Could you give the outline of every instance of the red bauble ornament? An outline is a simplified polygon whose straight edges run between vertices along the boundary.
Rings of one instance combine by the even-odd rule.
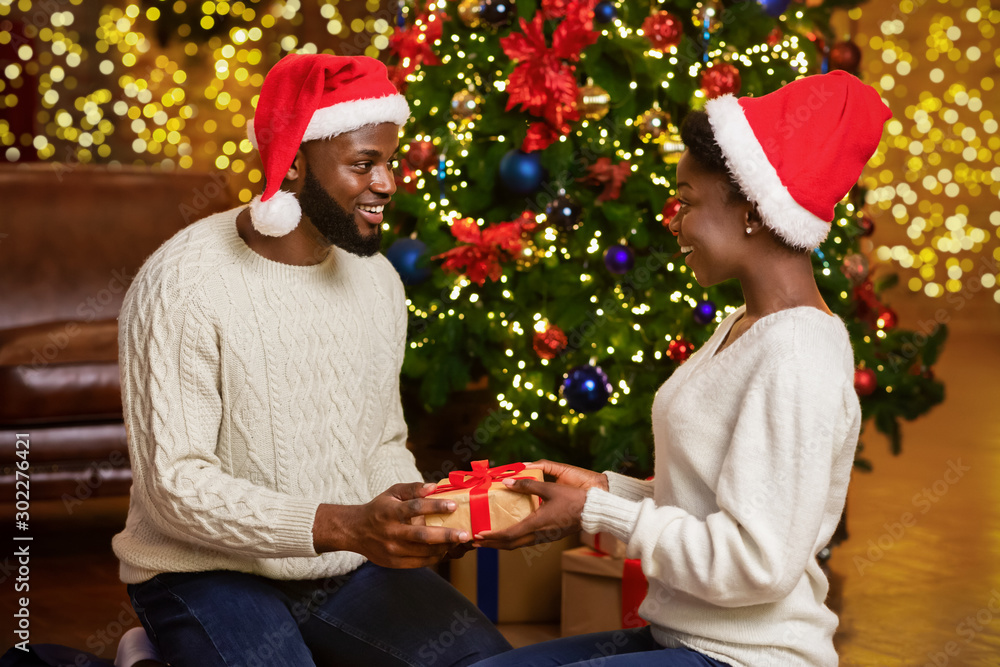
[[[409,145],[408,149],[405,155],[406,161],[416,169],[427,170],[436,164],[438,160],[437,151],[431,141],[412,141]]]
[[[667,354],[668,358],[681,364],[688,359],[694,351],[694,345],[685,339],[679,337],[670,341],[668,345]]]
[[[867,258],[864,254],[858,253],[851,253],[844,257],[841,267],[842,273],[853,283],[858,283],[866,278],[869,272],[869,263]]]
[[[869,368],[857,368],[855,372],[854,384],[856,392],[859,396],[867,396],[873,393],[877,387],[877,379],[874,371]]]
[[[666,228],[681,209],[681,202],[676,198],[672,198],[667,200],[662,210],[662,223]]]
[[[549,324],[544,331],[536,331],[533,336],[533,348],[540,358],[549,360],[553,359],[557,356],[566,348],[568,341],[566,334],[557,326]]]
[[[681,21],[678,17],[666,11],[659,11],[646,18],[642,26],[642,31],[654,49],[661,50],[666,50],[679,44],[683,35],[683,29]]]
[[[858,224],[861,231],[861,235],[865,237],[870,237],[874,232],[875,226],[871,217],[867,214],[862,214],[858,220]]]
[[[779,27],[774,27],[767,38],[767,44],[772,47],[773,47],[780,43],[783,37],[783,33]]]
[[[898,322],[898,318],[895,312],[890,307],[885,307],[878,314],[876,323],[878,327],[884,330],[894,329]]]
[[[722,61],[716,61],[703,70],[701,78],[701,88],[709,100],[727,94],[737,95],[741,87],[741,78],[738,68],[730,63]]]
[[[829,55],[829,70],[843,70],[852,73],[857,72],[860,64],[861,56],[861,52],[858,46],[854,43],[850,41],[843,41],[835,44],[830,48]]]

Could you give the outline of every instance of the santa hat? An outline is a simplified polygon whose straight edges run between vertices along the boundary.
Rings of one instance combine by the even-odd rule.
[[[372,124],[388,122],[403,126],[409,116],[409,106],[388,78],[386,66],[376,59],[364,56],[354,57],[319,54],[292,54],[284,57],[269,71],[263,83],[253,119],[247,123],[248,139],[259,151],[266,182],[264,193],[252,199],[250,208],[253,226],[267,236],[284,236],[297,226],[301,218],[301,209],[294,194],[279,189],[302,142],[328,138]]]
[[[723,96],[708,101],[705,108],[717,142],[735,179],[746,196],[756,204],[764,222],[792,247],[814,249],[825,239],[831,227],[835,206],[856,183],[865,165],[877,148],[885,122],[893,115],[877,92],[851,74],[839,70],[802,78],[760,98]]]

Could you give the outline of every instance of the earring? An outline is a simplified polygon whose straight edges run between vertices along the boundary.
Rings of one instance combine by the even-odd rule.
[[[745,230],[746,234],[748,234],[748,235],[752,233],[752,228],[748,226]]]

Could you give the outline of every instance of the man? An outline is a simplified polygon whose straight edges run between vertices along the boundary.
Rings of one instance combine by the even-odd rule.
[[[378,253],[384,209],[395,189],[391,165],[409,109],[376,59],[289,54],[271,70],[263,85],[250,134],[260,153],[266,181],[264,192],[247,207],[213,215],[182,230],[148,259],[125,296],[120,318],[122,389],[134,478],[126,528],[112,541],[131,600],[150,639],[172,666],[465,665],[510,647],[489,621],[427,566],[472,539],[463,531],[410,524],[414,517],[453,510],[453,502],[427,498],[434,485],[424,485],[407,448],[398,382],[405,347],[406,309],[402,284],[389,262]]]

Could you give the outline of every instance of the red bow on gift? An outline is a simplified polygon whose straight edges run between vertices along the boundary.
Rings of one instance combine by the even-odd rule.
[[[623,183],[631,173],[631,163],[626,160],[613,165],[610,158],[602,157],[587,167],[587,175],[577,179],[590,185],[604,185],[603,191],[597,197],[598,202],[618,198]]]
[[[483,229],[471,218],[456,219],[451,226],[451,231],[457,240],[470,244],[453,248],[432,258],[435,259],[444,258],[443,269],[460,273],[464,270],[470,280],[482,286],[488,276],[493,282],[500,278],[502,271],[500,263],[501,259],[510,259],[522,251],[522,234],[533,230],[536,225],[533,214],[526,212],[517,220],[495,224]]]
[[[470,500],[470,522],[473,536],[489,530],[491,526],[488,495],[489,487],[495,482],[505,478],[528,479],[529,478],[512,477],[525,469],[525,465],[519,462],[496,467],[490,468],[488,460],[472,461],[472,470],[468,472],[464,471],[454,471],[449,473],[449,484],[441,485],[430,495],[435,495],[444,492],[468,488]]]
[[[522,16],[520,23],[523,34],[513,33],[499,40],[506,56],[519,63],[509,77],[507,111],[520,104],[523,111],[544,119],[546,124],[533,123],[521,149],[528,151],[544,149],[561,135],[569,134],[569,122],[580,119],[577,107],[578,88],[574,74],[575,67],[565,61],[578,61],[582,50],[596,41],[600,33],[593,30],[593,0],[580,0],[570,5],[565,18],[553,32],[551,48],[547,46],[544,31],[544,12],[537,12],[530,24]]]

